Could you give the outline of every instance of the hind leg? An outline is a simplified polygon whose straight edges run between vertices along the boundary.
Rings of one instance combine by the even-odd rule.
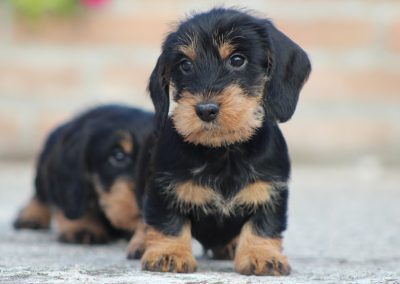
[[[229,242],[229,243],[222,247],[220,247],[212,248],[212,255],[213,259],[220,260],[230,260],[234,259],[235,252],[237,244],[238,238],[239,237],[235,237],[234,239]]]
[[[13,225],[15,229],[35,229],[33,230],[42,229],[48,229],[50,225],[51,217],[51,211],[49,205],[41,201],[35,196],[29,202],[20,212],[18,216]]]

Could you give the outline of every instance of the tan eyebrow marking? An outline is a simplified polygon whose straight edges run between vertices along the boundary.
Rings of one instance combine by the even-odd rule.
[[[224,41],[226,42],[221,43],[218,48],[219,53],[221,58],[224,59],[228,58],[234,50],[235,46],[230,42],[228,41]]]

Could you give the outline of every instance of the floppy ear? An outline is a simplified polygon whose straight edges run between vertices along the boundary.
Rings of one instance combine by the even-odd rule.
[[[156,126],[155,128],[157,132],[161,130],[164,126],[168,117],[169,105],[169,80],[167,77],[167,72],[165,64],[165,60],[163,54],[158,58],[157,63],[151,75],[149,82],[148,89],[150,93],[151,98],[155,108],[156,116]]]
[[[63,132],[61,133],[52,153],[49,162],[48,168],[49,188],[49,192],[52,200],[68,219],[76,219],[81,217],[85,214],[89,207],[90,198],[94,191],[88,177],[87,168],[87,149],[89,142],[90,135],[80,123],[67,124]]]
[[[280,122],[284,122],[290,119],[295,110],[300,92],[311,71],[311,64],[307,55],[299,46],[277,29],[270,21],[265,24],[269,48],[268,52],[269,68],[268,75],[269,79],[266,84],[264,97],[267,113],[271,113],[273,117]]]

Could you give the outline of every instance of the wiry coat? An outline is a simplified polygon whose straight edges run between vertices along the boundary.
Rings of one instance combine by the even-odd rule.
[[[216,257],[234,257],[236,270],[242,274],[279,275],[290,273],[286,258],[282,254],[282,233],[286,227],[288,188],[287,183],[290,173],[290,163],[286,144],[277,122],[285,122],[293,115],[300,91],[311,70],[310,62],[305,52],[297,45],[274,27],[270,21],[258,18],[241,11],[229,9],[214,9],[208,12],[197,14],[180,24],[177,29],[169,34],[164,42],[161,54],[150,79],[149,89],[156,111],[156,131],[141,159],[141,168],[149,178],[139,181],[140,187],[145,189],[144,215],[146,223],[150,226],[146,239],[146,250],[142,260],[142,267],[147,270],[185,272],[196,270],[189,242],[192,235],[207,249],[211,249]],[[168,118],[170,93],[177,104]]]

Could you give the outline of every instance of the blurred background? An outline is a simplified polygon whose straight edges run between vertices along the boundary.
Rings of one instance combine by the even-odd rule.
[[[218,5],[245,7],[252,9],[259,15],[271,18],[280,29],[304,48],[310,56],[313,64],[313,72],[301,95],[297,111],[292,120],[282,126],[294,161],[299,163],[350,164],[372,167],[383,165],[399,165],[400,158],[400,0],[340,0],[336,1],[322,0],[191,1],[179,0],[158,1],[102,0],[0,0],[0,157],[3,161],[14,160],[30,160],[35,157],[50,129],[79,111],[99,103],[118,102],[152,108],[146,89],[147,80],[160,52],[160,46],[165,35],[177,21],[194,11],[202,11]]]

